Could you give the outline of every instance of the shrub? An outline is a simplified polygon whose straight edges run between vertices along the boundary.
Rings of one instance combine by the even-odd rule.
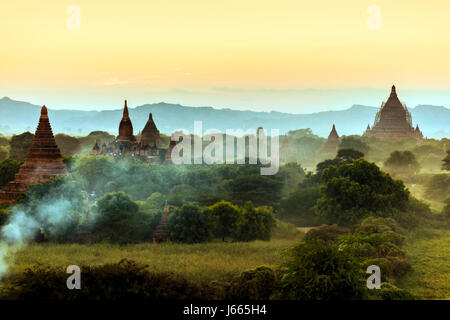
[[[274,297],[278,299],[298,300],[323,300],[362,299],[365,295],[366,290],[364,284],[360,276],[360,266],[358,262],[355,258],[344,251],[339,251],[337,247],[329,245],[313,240],[308,240],[293,249],[290,253],[290,260],[285,263],[283,267]]]
[[[371,299],[394,300],[411,300],[415,299],[415,296],[408,291],[403,289],[401,289],[392,284],[388,282],[384,282],[380,284],[382,285],[380,290],[371,290],[370,294],[369,295]]]
[[[329,243],[339,236],[350,232],[350,229],[333,224],[334,225],[323,225],[319,227],[314,228],[308,231],[305,236],[305,240],[309,240],[314,239],[320,240],[326,243]]]
[[[243,272],[242,274],[233,279],[228,290],[228,294],[227,298],[231,300],[268,300],[274,289],[275,288],[276,280],[275,272],[271,268],[262,266],[255,269]]]
[[[179,300],[194,299],[203,299],[207,298],[199,285],[173,273],[148,271],[147,266],[125,259],[117,263],[107,264],[99,266],[80,266],[81,272],[81,290],[68,290],[66,286],[67,274],[63,268],[59,268],[40,265],[30,268],[13,280],[3,299],[50,300],[134,300],[138,299],[163,300],[175,299]]]
[[[391,278],[398,278],[402,277],[408,273],[411,269],[411,265],[403,258],[395,257],[383,257],[379,258],[368,259],[364,262],[365,268],[371,265],[376,265],[380,267],[381,271],[381,275],[382,281],[387,281]]]

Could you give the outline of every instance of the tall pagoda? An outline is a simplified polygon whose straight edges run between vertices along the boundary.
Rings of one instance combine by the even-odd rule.
[[[129,114],[127,104],[127,100],[125,100],[125,102],[122,119],[119,125],[119,134],[116,139],[116,141],[121,142],[125,142],[132,143],[136,141],[136,140],[133,134],[133,128],[132,123],[129,117]]]
[[[60,151],[55,141],[49,120],[47,109],[44,105],[42,108],[38,126],[36,130],[34,138],[30,147],[24,164],[20,167],[19,171],[15,176],[14,181],[8,183],[5,192],[0,192],[0,203],[12,203],[19,197],[25,193],[29,185],[45,182],[60,175],[67,175],[67,169],[63,162]]]
[[[340,142],[340,139],[335,127],[335,124],[333,124],[332,128],[327,140],[324,145],[321,151],[325,153],[336,154],[338,146]]]
[[[168,220],[168,215],[169,213],[167,199],[166,201],[163,214],[159,224],[155,229],[153,233],[153,238],[152,236],[153,243],[167,242],[169,241],[169,237]]]
[[[422,133],[417,125],[415,129],[412,124],[412,120],[411,115],[405,104],[400,101],[397,95],[395,86],[393,84],[390,95],[387,101],[382,103],[381,107],[377,114],[372,128],[368,127],[363,135],[368,136],[372,136],[384,138],[409,137],[420,139],[422,139]]]

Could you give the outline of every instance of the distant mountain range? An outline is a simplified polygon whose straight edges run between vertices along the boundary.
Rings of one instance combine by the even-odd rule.
[[[210,107],[191,107],[160,102],[155,104],[147,104],[128,109],[136,135],[146,124],[150,111],[160,132],[169,135],[177,129],[185,129],[193,132],[194,121],[199,120],[203,121],[203,130],[212,129],[217,129],[223,132],[227,129],[255,129],[260,126],[268,130],[277,128],[283,134],[290,130],[309,128],[316,134],[323,137],[327,137],[334,122],[339,135],[363,134],[368,124],[372,125],[378,108],[369,106],[355,105],[347,109],[338,111],[328,111],[309,114],[293,114],[277,112],[266,112],[244,111],[225,109],[217,109]],[[98,111],[58,110],[49,109],[51,124],[55,133],[66,133],[72,135],[85,135],[92,131],[105,131],[116,134],[122,115],[122,109]],[[5,97],[0,100],[0,133],[7,135],[29,131],[34,132],[37,125],[41,107],[30,103],[18,101]],[[450,109],[440,106],[420,105],[409,109],[412,115],[413,126],[418,125],[426,137],[439,139],[450,136]]]

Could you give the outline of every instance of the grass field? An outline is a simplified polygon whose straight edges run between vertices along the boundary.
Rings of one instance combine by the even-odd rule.
[[[213,280],[226,281],[246,270],[263,265],[276,268],[283,260],[282,252],[298,243],[298,240],[280,240],[264,241],[258,241],[246,243],[224,243],[218,242],[188,245],[189,244],[176,244],[170,243],[157,245],[148,243],[122,246],[109,244],[84,245],[76,244],[30,244],[17,251],[11,258],[10,270],[12,274],[23,272],[26,268],[38,263],[48,264],[54,266],[60,266],[65,269],[68,265],[99,265],[107,263],[118,262],[122,259],[126,258],[149,265],[154,271],[171,271],[182,274],[188,278],[205,283]]]
[[[417,233],[409,235],[407,243],[404,247],[407,255],[407,260],[411,263],[413,270],[400,283],[401,287],[409,290],[420,297],[426,299],[450,299],[450,230],[428,230],[430,231]]]
[[[157,271],[171,271],[205,284],[213,280],[228,281],[243,271],[263,265],[271,267],[276,267],[284,261],[283,252],[302,241],[300,240],[275,239],[269,242],[259,241],[244,243],[226,243],[216,242],[190,245],[169,243],[156,245],[148,243],[121,246],[109,244],[84,245],[76,244],[32,244],[25,246],[11,256],[10,270],[11,274],[23,272],[27,267],[41,263],[64,268],[71,264],[80,265],[98,265],[117,262],[125,258],[149,265],[150,269]],[[407,242],[403,248],[413,269],[406,277],[399,282],[399,287],[409,290],[415,295],[424,299],[450,299],[450,230],[423,229],[407,235]]]

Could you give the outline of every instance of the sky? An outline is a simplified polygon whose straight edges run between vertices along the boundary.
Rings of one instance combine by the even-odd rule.
[[[354,104],[378,106],[389,96],[390,87],[395,83],[400,99],[410,107],[420,104],[450,105],[450,37],[446,36],[450,28],[450,1],[387,0],[294,1],[288,0],[269,1],[261,0],[126,0],[51,0],[31,1],[2,1],[0,8],[0,95],[37,104],[45,104],[51,108],[100,109],[118,109],[126,98],[131,106],[164,101],[186,105],[299,113],[344,109]]]

